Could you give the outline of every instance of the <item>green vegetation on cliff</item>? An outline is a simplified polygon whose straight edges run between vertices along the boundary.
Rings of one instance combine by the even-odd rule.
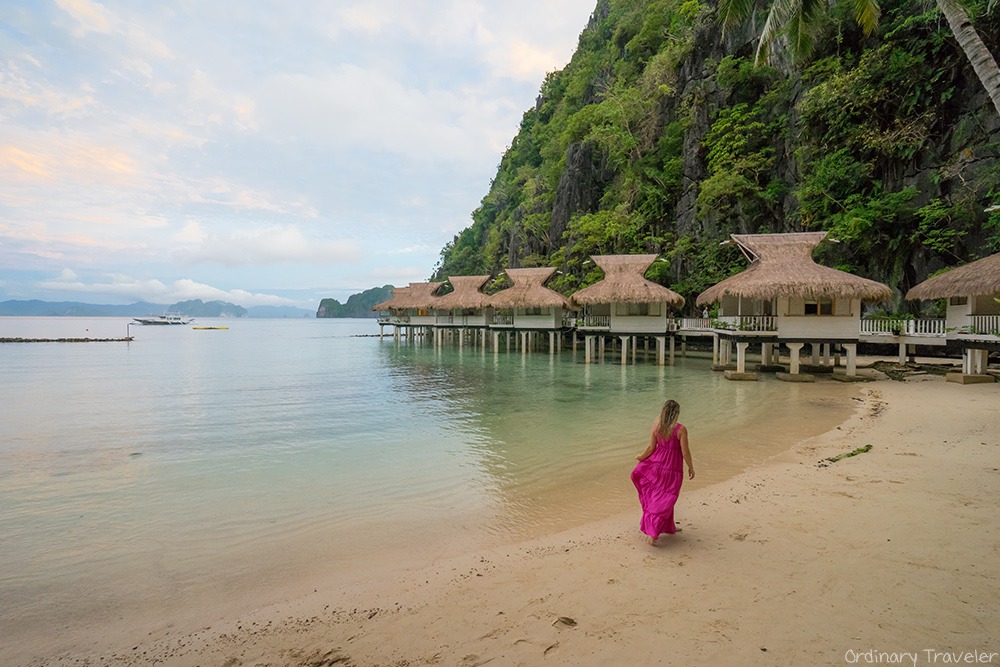
[[[733,233],[827,230],[843,243],[824,247],[822,261],[889,284],[902,292],[942,267],[1000,251],[1000,213],[986,214],[983,209],[1000,200],[1000,118],[938,11],[913,0],[887,0],[876,32],[866,37],[850,16],[835,8],[822,19],[809,60],[779,66],[754,66],[753,25],[722,38],[712,5],[695,0],[600,0],[569,65],[545,78],[535,107],[528,111],[471,223],[443,249],[436,276],[495,273],[506,267],[548,265],[562,270],[550,285],[568,294],[595,281],[601,274],[587,258],[592,254],[655,252],[667,261],[655,263],[646,276],[682,293],[692,305],[694,295],[746,265],[741,255],[720,243]],[[985,44],[1000,44],[1000,12],[986,13],[983,0],[965,3]]]
[[[386,285],[382,287],[375,287],[350,296],[343,305],[337,299],[328,298],[322,299],[317,310],[316,318],[372,318],[378,315],[370,309],[375,305],[392,298],[393,285]]]

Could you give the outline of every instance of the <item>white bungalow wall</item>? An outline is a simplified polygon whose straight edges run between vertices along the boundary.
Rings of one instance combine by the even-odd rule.
[[[563,309],[542,309],[542,314],[536,314],[534,309],[527,311],[524,309],[517,309],[513,316],[513,325],[515,328],[530,329],[558,329],[562,327]]]
[[[471,326],[488,326],[492,319],[492,311],[482,312],[477,311],[476,313],[462,316],[464,324]]]
[[[970,316],[975,315],[1000,315],[1000,304],[995,300],[1000,297],[1000,293],[991,295],[973,295],[966,297],[952,297],[947,300],[946,321],[945,326],[949,329],[957,329],[971,325]]]
[[[720,303],[718,315],[721,317],[729,317],[742,316],[746,317],[757,316],[767,316],[775,314],[774,300],[770,300],[739,298],[731,296],[725,296]]]
[[[610,332],[647,333],[662,333],[666,331],[667,321],[667,305],[662,303],[644,304],[635,304],[615,303],[611,309]],[[644,311],[649,314],[642,315],[633,313]]]
[[[480,310],[475,310],[471,312],[465,311],[461,309],[454,309],[452,312],[452,320],[453,324],[468,326],[486,326],[491,322],[493,313],[492,309]]]
[[[785,338],[858,339],[860,332],[861,301],[857,299],[839,298],[833,299],[833,315],[805,315],[806,298],[778,298],[776,323],[779,337]]]
[[[407,311],[409,319],[409,324],[414,325],[433,325],[437,323],[437,315],[424,310],[419,310],[411,309]]]
[[[956,329],[970,325],[970,316],[972,313],[972,307],[975,297],[953,297],[947,300],[946,321],[944,326],[948,329]]]

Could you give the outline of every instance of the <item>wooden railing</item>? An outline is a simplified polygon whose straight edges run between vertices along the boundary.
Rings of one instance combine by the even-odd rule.
[[[719,328],[726,328],[732,330],[743,331],[766,332],[777,331],[775,316],[732,316],[730,317],[721,317],[715,321],[723,326]]]
[[[922,318],[918,319],[898,318],[862,318],[861,323],[861,333],[866,334],[916,336],[945,336],[945,320],[941,318]]]
[[[679,327],[680,329],[695,330],[710,330],[713,328],[711,318],[681,318]]]
[[[576,325],[583,328],[610,328],[610,315],[586,315],[576,320]]]
[[[1000,315],[971,315],[971,333],[977,335],[985,335],[1000,336]]]
[[[494,314],[491,319],[491,324],[501,326],[513,326],[513,314]]]

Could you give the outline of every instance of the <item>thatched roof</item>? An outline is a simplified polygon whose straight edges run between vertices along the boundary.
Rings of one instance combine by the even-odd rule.
[[[538,307],[542,308],[559,307],[569,310],[574,310],[571,302],[560,294],[544,286],[557,269],[547,267],[511,269],[504,270],[514,282],[513,286],[496,293],[489,298],[488,304],[495,308],[521,308]]]
[[[571,296],[571,300],[581,305],[620,303],[664,303],[678,308],[684,305],[684,298],[672,290],[648,280],[644,277],[644,273],[657,258],[655,254],[646,255],[622,255],[592,256],[593,261],[604,271],[605,277],[600,281],[577,292]]]
[[[1000,252],[952,269],[944,273],[926,280],[910,289],[906,295],[907,300],[926,300],[956,296],[1000,294]]]
[[[699,295],[697,305],[706,305],[722,300],[726,295],[754,299],[771,299],[779,296],[809,298],[849,297],[869,301],[883,301],[891,299],[892,291],[888,286],[835,269],[816,264],[812,257],[814,248],[826,238],[826,232],[808,232],[804,233],[731,235],[732,240],[738,244],[751,261],[747,269],[722,281]]]
[[[424,282],[420,283],[410,283],[406,288],[394,288],[393,297],[389,300],[373,306],[372,310],[396,310],[430,308],[435,307],[439,298],[433,295],[444,282]]]
[[[371,309],[373,311],[383,311],[394,310],[401,307],[397,303],[402,303],[406,293],[410,289],[407,287],[394,287],[392,291],[392,297],[387,300],[374,305]]]
[[[434,308],[449,310],[457,308],[464,309],[476,309],[485,307],[488,297],[479,290],[489,281],[490,276],[450,276],[449,281],[455,290],[438,298],[434,303]]]

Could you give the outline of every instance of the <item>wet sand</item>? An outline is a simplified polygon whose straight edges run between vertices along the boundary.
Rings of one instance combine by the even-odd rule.
[[[625,513],[516,544],[482,548],[415,567],[379,567],[351,582],[320,578],[288,586],[286,600],[235,616],[207,617],[194,608],[186,618],[164,618],[161,626],[137,638],[122,628],[55,649],[32,665],[250,665],[541,664],[649,664],[662,660],[684,664],[844,664],[850,651],[915,652],[923,664],[933,664],[925,650],[1000,652],[994,629],[1000,624],[1000,524],[995,494],[1000,485],[1000,389],[995,385],[956,386],[931,375],[900,382],[853,385],[854,416],[816,436],[786,443],[793,448],[720,483],[685,488],[676,510],[683,532],[649,548],[638,528],[638,511],[630,494]],[[871,451],[831,463],[824,459],[869,445]],[[776,427],[761,417],[760,433],[773,433]],[[420,536],[401,535],[401,543]]]

